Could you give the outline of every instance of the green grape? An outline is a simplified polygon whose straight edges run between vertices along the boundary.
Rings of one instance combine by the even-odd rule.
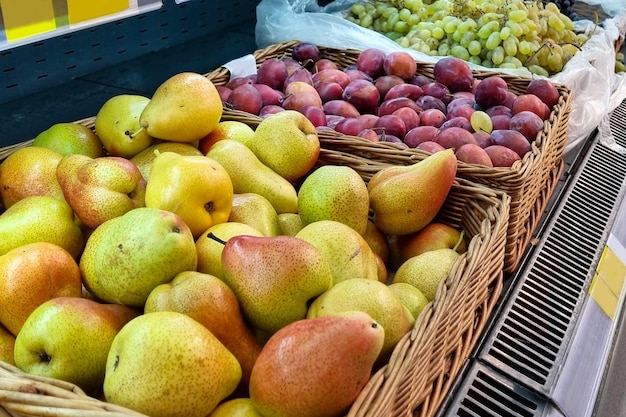
[[[528,65],[527,68],[529,71],[537,75],[548,77],[550,75],[546,69],[539,65]]]
[[[487,68],[493,68],[493,65],[491,61],[487,59],[483,59],[480,65]]]
[[[531,44],[531,43],[525,40],[523,40],[519,42],[518,48],[519,52],[523,54],[524,55],[529,55],[532,53]]]
[[[513,56],[505,56],[504,59],[504,63],[507,64],[508,64],[513,66],[513,68],[519,68],[523,67],[523,63],[517,58]]]
[[[425,40],[426,45],[428,46],[431,51],[433,50],[437,50],[438,47],[440,43],[439,40],[436,39],[431,37],[431,38]]]
[[[498,46],[492,51],[491,60],[495,65],[499,65],[504,61],[505,53],[504,49],[502,46]]]
[[[397,21],[393,28],[393,30],[396,32],[405,34],[408,32],[409,28],[409,26],[407,22],[401,21]]]
[[[510,27],[506,26],[504,26],[500,31],[500,38],[504,41],[510,38],[511,32],[511,31]]]
[[[361,19],[359,24],[363,27],[367,28],[371,27],[373,22],[373,18],[371,15],[367,14],[361,18]]]
[[[443,26],[444,31],[448,34],[451,34],[455,32],[457,28],[458,24],[458,19],[454,18],[454,20],[451,20],[446,23],[444,23],[444,28]]]
[[[420,29],[422,30],[418,30],[415,34],[415,36],[424,41],[433,36],[430,30],[426,29]]]
[[[470,54],[467,49],[463,47],[460,45],[454,45],[450,50],[450,55],[454,56],[455,57],[466,61],[470,58]]]
[[[431,35],[435,38],[439,40],[443,39],[445,36],[445,32],[442,28],[438,27],[433,27],[433,29],[431,31]]]
[[[547,66],[548,70],[554,73],[560,72],[562,70],[563,64],[562,54],[560,54],[555,51],[550,51],[547,56],[546,59]]]
[[[495,31],[490,34],[485,43],[485,47],[490,50],[493,50],[500,45],[502,41],[500,37],[500,33],[499,31]]]
[[[362,15],[360,14],[365,13],[365,5],[364,5],[360,3],[354,3],[351,7],[350,12],[351,10],[351,13],[357,16]]]
[[[561,20],[557,14],[550,14],[548,17],[548,26],[556,30],[557,31],[561,31],[565,30],[565,23]]]
[[[473,41],[470,41],[467,47],[469,53],[473,56],[479,56],[481,52],[482,48],[480,42],[476,40],[471,40]]]
[[[475,30],[477,26],[477,22],[472,19],[467,19],[458,25],[457,30],[462,34],[464,34]]]
[[[409,19],[412,14],[410,10],[406,8],[402,8],[398,13],[400,20],[405,21],[403,22],[408,22]]]
[[[466,32],[461,38],[459,42],[459,44],[468,49],[470,42],[474,41],[476,36],[474,32]]]
[[[570,31],[574,30],[574,24],[571,19],[567,15],[560,13],[559,12],[558,17],[563,21],[566,30]]]
[[[477,65],[481,65],[482,59],[478,56],[473,55],[469,57],[468,61],[473,64]]]
[[[480,110],[475,110],[470,117],[470,123],[475,132],[481,132],[491,133],[493,129],[493,125],[492,120],[489,115],[485,112]]]
[[[396,41],[400,46],[404,48],[408,48],[409,47],[411,43],[409,39],[405,36],[398,38]]]
[[[484,25],[479,29],[477,33],[478,37],[482,39],[486,39],[493,33],[499,30],[499,22],[497,21],[490,21]],[[499,32],[498,34],[498,39],[499,37]]]
[[[404,0],[404,6],[413,12],[417,11],[421,6],[422,8],[422,1],[420,0]]]
[[[502,45],[506,55],[511,56],[515,56],[517,53],[517,39],[513,37],[511,37],[504,40]]]
[[[555,14],[559,14],[560,12],[559,8],[558,7],[555,3],[551,2],[549,2],[544,5],[545,10],[549,11]]]
[[[416,14],[412,13],[409,18],[407,22],[410,26],[414,27],[416,25],[421,21],[420,17]]]
[[[437,51],[439,56],[446,56],[450,54],[450,46],[446,43],[442,43],[438,45]]]
[[[524,10],[512,10],[508,12],[508,19],[514,22],[521,22],[525,21],[528,17],[528,13]]]
[[[512,35],[519,38],[519,37],[523,35],[523,30],[519,23],[515,22],[508,20],[505,25],[510,29]]]
[[[456,30],[451,34],[447,35],[456,43],[460,43],[461,40],[463,36],[458,30]]]

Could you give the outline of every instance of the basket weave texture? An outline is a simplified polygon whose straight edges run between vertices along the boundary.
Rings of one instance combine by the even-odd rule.
[[[563,85],[555,84],[560,94],[559,102],[555,106],[543,129],[532,144],[531,150],[522,159],[510,168],[492,168],[459,162],[457,176],[504,191],[511,197],[510,211],[505,260],[505,273],[512,273],[518,265],[532,239],[532,235],[559,180],[563,167],[563,156],[567,139],[568,126],[572,103],[572,94],[569,88]],[[377,162],[399,165],[408,165],[427,158],[428,153],[415,149],[406,149],[389,142],[372,142],[363,138],[345,135],[329,130],[321,130],[319,134],[322,148],[362,157],[361,166],[363,175],[369,176],[378,169]],[[292,41],[272,45],[254,52],[258,67],[264,61],[272,58],[289,57],[293,48],[299,41]],[[517,94],[524,94],[531,79],[486,70],[473,72],[475,79],[482,79],[497,74],[507,82],[509,90]],[[355,64],[360,51],[320,47],[323,56],[333,61],[341,68]],[[217,85],[224,85],[229,81],[230,75],[228,69],[221,67],[205,75]],[[255,127],[261,120],[259,117],[243,112],[225,109],[226,114]],[[434,64],[418,62],[417,74],[434,79]]]

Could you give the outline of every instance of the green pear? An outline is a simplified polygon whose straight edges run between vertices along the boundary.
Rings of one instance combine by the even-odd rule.
[[[303,182],[298,193],[298,211],[304,225],[321,220],[334,220],[346,224],[362,235],[366,232],[369,210],[369,198],[366,184],[358,172],[349,166],[325,165],[312,172]]]
[[[235,398],[225,401],[218,405],[208,417],[263,417],[256,409],[251,399],[247,397],[243,397],[241,398]]]
[[[242,193],[234,195],[230,215],[228,221],[248,224],[258,230],[264,236],[276,236],[280,234],[280,230],[278,222],[278,215],[270,202],[264,197],[255,193]]]
[[[447,248],[443,248],[425,252],[419,255],[410,258],[400,265],[392,279],[392,283],[404,282],[412,285],[419,289],[430,302],[435,298],[439,284],[448,277],[454,265],[459,257],[459,253],[453,249]]]
[[[140,116],[139,120],[142,130],[151,136],[159,139],[187,143],[197,142],[214,130],[220,121],[223,111],[222,102],[218,92],[211,80],[201,74],[190,72],[182,72],[172,76],[159,85]]]
[[[292,183],[297,181],[312,169],[317,161],[320,153],[320,143],[315,125],[301,112],[294,110],[286,110],[271,115],[263,119],[256,128],[253,139],[246,144],[263,163]]]
[[[63,157],[57,167],[57,178],[67,202],[84,225],[93,229],[106,221],[119,216],[135,208],[145,206],[146,181],[136,165],[126,158],[110,156],[94,158],[78,154],[71,154]]]
[[[279,226],[280,233],[281,235],[294,236],[304,227],[303,223],[298,213],[280,213],[277,218],[277,222]]]
[[[30,314],[16,337],[14,356],[16,366],[29,374],[53,378],[69,382],[77,385],[88,393],[95,394],[101,389],[104,380],[106,359],[114,337],[127,322],[139,315],[139,311],[118,304],[105,304],[79,297],[56,297],[41,304]]]
[[[287,212],[295,214],[298,210],[298,195],[296,189],[291,183],[261,162],[247,146],[240,142],[230,139],[225,139],[217,142],[207,152],[206,156],[219,162],[227,171],[231,178],[235,193],[256,193],[266,198],[272,205],[278,214]]]
[[[226,241],[232,237],[238,235],[264,236],[258,230],[248,224],[229,221],[224,223],[219,223],[212,226],[204,233],[196,239],[196,248],[198,259],[197,271],[209,274],[224,280],[224,274],[222,264],[222,254],[224,247],[223,241]],[[219,241],[214,239],[213,236],[219,237]]]
[[[32,196],[22,199],[0,214],[0,256],[11,250],[29,243],[40,242],[47,242],[55,244],[65,249],[77,260],[83,249],[84,241],[82,231],[74,220],[74,213],[67,202],[50,196]]]
[[[143,131],[135,133],[140,127],[139,117],[151,99],[141,95],[129,94],[120,94],[109,98],[100,108],[95,117],[95,131],[103,145],[110,155],[131,158],[152,144],[153,139],[147,132]]]
[[[194,239],[188,226],[174,213],[156,208],[140,207],[107,221],[94,230],[88,239],[79,263],[85,286],[94,296],[103,301],[137,307],[143,307],[149,294],[157,285],[171,281],[178,273],[188,270],[195,270],[197,266],[197,256]]]
[[[261,346],[257,341],[244,319],[239,302],[235,294],[225,282],[214,276],[196,271],[185,271],[178,274],[171,282],[159,285],[149,295],[144,307],[144,313],[159,311],[175,311],[188,315],[209,329],[232,354],[237,358],[242,369],[241,388],[242,392],[247,392],[250,372],[261,350]]]
[[[375,254],[362,236],[355,230],[349,226],[334,220],[320,220],[304,226],[295,236],[312,244],[324,255],[330,267],[333,278],[333,284],[352,278],[378,279],[378,264]]]
[[[75,154],[80,154],[94,158],[100,157],[105,155],[105,150],[100,139],[91,128],[83,124],[71,122],[62,122],[54,124],[45,130],[39,133],[33,140],[32,145],[42,147],[53,149],[62,155]]]
[[[391,290],[395,293],[403,304],[409,311],[413,317],[415,321],[423,309],[428,303],[429,301],[423,293],[416,287],[410,284],[402,282],[396,282],[388,285]]]
[[[333,279],[330,268],[323,254],[313,245],[301,239],[289,236],[260,237],[244,235],[231,237],[226,243],[222,253],[222,265],[224,273],[224,280],[236,294],[246,318],[251,325],[264,331],[272,333],[290,323],[305,317],[307,313],[308,302],[331,287]]]
[[[204,326],[192,318],[182,313],[170,311],[160,311],[141,315],[128,322],[118,333],[114,339],[107,358],[103,391],[107,402],[119,405],[153,417],[206,417],[215,407],[235,390],[241,379],[241,368],[234,355]]]
[[[321,317],[353,310],[365,312],[385,329],[385,339],[381,353],[381,358],[387,358],[400,340],[412,328],[413,318],[404,305],[392,290],[385,284],[375,280],[360,278],[354,278],[337,283],[330,289],[318,297],[311,303],[306,318]]]
[[[425,159],[412,165],[400,167],[395,166],[384,169],[374,174],[370,180],[369,189],[369,199],[375,224],[384,233],[388,235],[402,235],[419,231],[433,220],[443,205],[454,182],[457,169],[457,160],[452,148],[444,151],[433,153]]]
[[[267,417],[335,417],[345,415],[370,379],[374,365],[381,351],[385,336],[385,329],[366,313],[358,311],[349,312],[297,321],[276,332],[265,345],[253,369],[250,384],[250,397],[260,414]]]

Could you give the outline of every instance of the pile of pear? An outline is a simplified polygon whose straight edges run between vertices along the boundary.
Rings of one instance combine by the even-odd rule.
[[[387,363],[395,346],[410,330],[466,248],[468,238],[460,229],[435,221],[455,180],[457,161],[452,150],[438,152],[413,165],[383,168],[367,181],[350,166],[321,164],[318,131],[304,115],[292,109],[266,117],[254,128],[240,121],[222,120],[222,104],[214,84],[200,74],[186,72],[162,82],[152,97],[116,95],[103,104],[92,128],[80,123],[61,122],[38,134],[33,141],[10,154],[0,165],[0,359],[28,373],[71,382],[90,395],[148,416],[215,417],[237,415],[272,417],[341,416],[349,409],[375,371]]]

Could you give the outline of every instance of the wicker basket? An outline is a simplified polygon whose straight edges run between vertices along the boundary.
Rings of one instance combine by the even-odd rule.
[[[533,143],[531,151],[526,154],[523,159],[510,168],[492,168],[459,162],[457,176],[504,191],[511,196],[510,214],[505,261],[505,273],[512,273],[518,265],[530,242],[534,231],[558,182],[562,168],[572,102],[572,94],[566,86],[556,84],[560,97],[542,131]],[[401,148],[393,143],[380,142],[376,143],[362,138],[340,134],[333,131],[324,130],[319,132],[322,148],[352,154],[374,162],[378,161],[404,165],[413,163],[425,158],[429,155],[421,150]],[[486,70],[474,72],[474,77],[480,80],[492,75],[498,75],[506,81],[510,90],[519,94],[525,93],[530,79]],[[254,53],[258,65],[268,59],[276,57],[288,57],[298,41],[292,41],[269,46]],[[356,63],[359,51],[320,47],[323,56],[330,59],[342,68]],[[229,81],[230,73],[226,68],[219,68],[205,75],[217,85],[224,85]],[[251,125],[257,125],[261,119],[251,114],[225,109],[226,113]],[[417,73],[433,79],[434,64],[418,63]]]
[[[475,345],[501,295],[503,280],[503,267],[510,202],[509,194],[457,177],[437,220],[463,230],[470,239],[467,252],[461,256],[447,279],[440,284],[436,298],[426,306],[411,331],[398,343],[388,363],[376,372],[348,412],[348,416],[433,416]],[[0,362],[0,416],[24,417],[39,416],[62,417],[87,416],[102,417],[130,417],[143,415],[88,396],[76,386],[61,381],[29,375],[8,364]],[[353,166],[367,181],[373,170],[389,166],[385,162],[374,166],[372,161],[354,155],[323,148],[317,165],[336,164]],[[30,145],[31,140],[0,149],[0,162],[17,149]],[[222,120],[241,120],[249,115],[227,112]],[[76,122],[93,128],[95,118],[89,118]]]

